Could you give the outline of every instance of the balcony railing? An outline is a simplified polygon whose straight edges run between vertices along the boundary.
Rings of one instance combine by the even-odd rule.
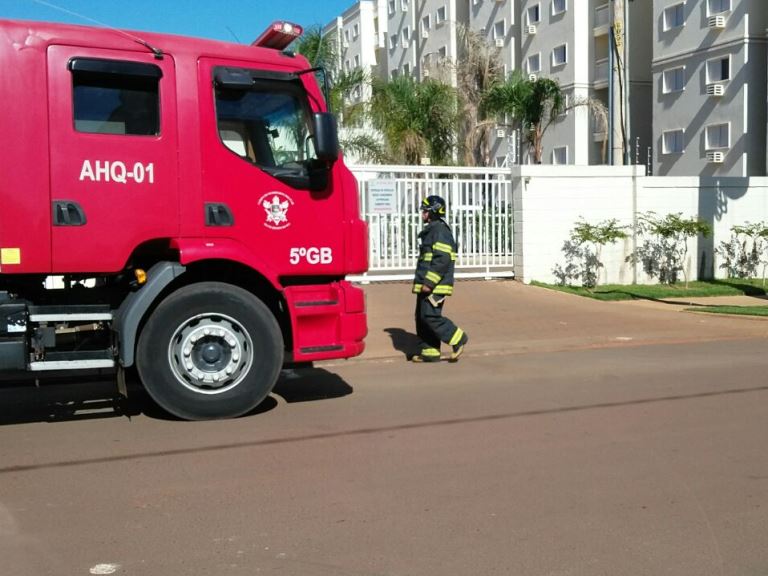
[[[594,83],[607,83],[609,79],[609,58],[605,58],[596,61],[594,71]]]
[[[598,28],[610,25],[609,24],[610,18],[610,7],[607,3],[603,5],[596,7],[595,11],[594,28]]]

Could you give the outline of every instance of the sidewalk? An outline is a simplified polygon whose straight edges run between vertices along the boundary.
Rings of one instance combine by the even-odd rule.
[[[511,280],[496,281],[459,281],[456,285],[455,295],[449,298],[443,312],[471,336],[464,356],[504,354],[617,346],[760,338],[768,338],[768,321],[762,318],[696,314],[683,311],[690,306],[720,304],[751,305],[768,304],[766,299],[745,296],[646,301],[603,302],[527,285]],[[362,360],[382,359],[405,360],[406,354],[416,351],[417,343],[414,326],[415,299],[409,282],[363,284],[366,295],[369,331]]]

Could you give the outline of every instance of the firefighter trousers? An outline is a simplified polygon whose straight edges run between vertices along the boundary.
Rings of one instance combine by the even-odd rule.
[[[439,354],[441,342],[452,345],[462,344],[465,339],[464,332],[449,319],[442,315],[442,310],[446,297],[430,294],[417,294],[415,317],[417,334],[421,341],[421,353],[427,355]]]

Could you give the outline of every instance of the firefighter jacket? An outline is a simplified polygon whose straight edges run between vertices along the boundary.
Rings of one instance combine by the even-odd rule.
[[[419,234],[420,246],[420,251],[415,274],[413,289],[413,293],[420,293],[423,285],[430,287],[434,295],[451,295],[453,291],[454,275],[457,247],[450,228],[441,218],[429,222]]]

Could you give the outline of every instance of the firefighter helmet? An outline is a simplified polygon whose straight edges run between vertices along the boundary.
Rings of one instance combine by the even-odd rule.
[[[425,197],[421,204],[421,211],[430,213],[430,217],[443,217],[446,213],[446,202],[442,197],[435,195]]]

